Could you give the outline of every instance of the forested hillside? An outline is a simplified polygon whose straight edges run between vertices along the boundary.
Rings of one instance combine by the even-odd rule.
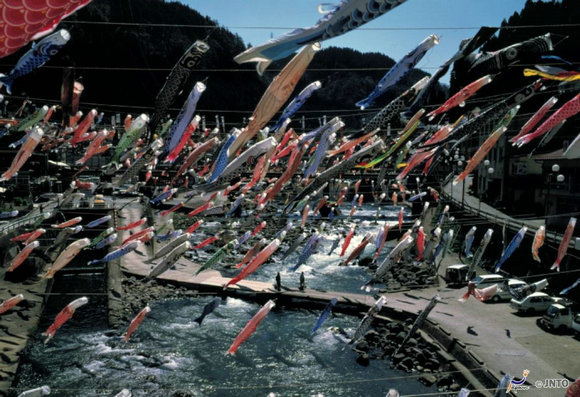
[[[216,110],[218,114],[225,115],[228,122],[233,123],[249,116],[268,84],[287,60],[275,62],[262,77],[258,76],[252,65],[237,65],[232,58],[246,48],[241,38],[224,28],[216,28],[217,22],[180,3],[157,0],[95,0],[61,24],[71,32],[72,38],[59,54],[44,67],[14,83],[14,95],[58,100],[63,66],[76,66],[76,77],[82,77],[85,88],[81,101],[81,108],[89,108],[96,104],[101,111],[137,112],[149,110],[170,69],[192,42],[198,39],[205,39],[211,47],[196,72],[192,73],[189,88],[197,80],[205,80],[208,87],[199,104],[200,109]],[[340,115],[353,114],[357,117],[346,121],[358,125],[361,116],[353,104],[368,94],[385,72],[384,70],[327,70],[332,69],[359,69],[388,68],[396,62],[385,55],[377,53],[362,53],[352,49],[329,47],[317,54],[297,88],[296,93],[312,81],[320,80],[323,86],[309,101],[303,109],[310,120],[315,120],[324,113],[311,111],[320,109],[349,110]],[[383,105],[424,75],[423,71],[413,70],[401,84],[376,102],[375,107]],[[0,61],[0,71],[6,72],[28,48]],[[207,120],[213,120],[213,112],[205,112]],[[179,107],[187,93],[173,105]],[[165,26],[147,26],[147,24],[160,24]],[[191,25],[182,28],[174,25]],[[444,98],[442,93],[435,100]]]

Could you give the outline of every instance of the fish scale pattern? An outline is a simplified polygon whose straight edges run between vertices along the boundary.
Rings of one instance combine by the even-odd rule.
[[[11,0],[0,1],[0,58],[7,56],[16,51],[29,42],[50,33],[57,26],[60,21],[91,2],[91,0],[41,0],[33,1]]]

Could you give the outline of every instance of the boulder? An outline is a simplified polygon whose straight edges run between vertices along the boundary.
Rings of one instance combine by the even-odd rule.
[[[402,342],[404,339],[407,333],[404,331],[402,331],[400,332],[393,338],[399,342]]]
[[[418,380],[427,386],[430,386],[434,384],[437,380],[435,376],[430,374],[423,374]]]
[[[449,375],[448,375],[441,378],[437,381],[437,386],[440,387],[447,387],[454,383],[453,378]]]
[[[426,361],[424,367],[432,370],[436,370],[439,369],[440,365],[439,361],[431,358]]]
[[[399,364],[399,366],[408,371],[410,371],[413,367],[414,364],[412,358],[408,357],[405,357]]]
[[[360,365],[365,367],[370,365],[370,361],[369,357],[366,353],[362,353],[364,354],[361,354],[357,357],[356,362]]]
[[[398,353],[392,356],[392,361],[396,364],[400,362],[407,357],[406,356],[404,353]]]
[[[457,392],[461,389],[461,387],[460,385],[456,383],[452,383],[448,388],[450,391]]]
[[[369,348],[369,346],[367,342],[363,340],[364,341],[359,342],[356,346],[356,350],[359,351],[364,352],[368,352]]]

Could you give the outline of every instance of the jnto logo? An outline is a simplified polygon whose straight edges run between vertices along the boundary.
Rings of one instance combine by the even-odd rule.
[[[516,390],[521,389],[529,389],[529,387],[523,386],[526,381],[528,375],[529,375],[530,371],[526,369],[523,371],[523,375],[522,379],[518,380],[512,379],[509,384],[507,389],[507,393],[509,393],[512,389]]]

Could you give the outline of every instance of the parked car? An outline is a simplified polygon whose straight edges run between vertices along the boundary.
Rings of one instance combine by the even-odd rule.
[[[544,293],[540,292],[535,292],[520,300],[512,299],[510,303],[511,307],[519,312],[531,313],[538,312],[544,312],[553,304],[562,301],[562,298],[552,297]]]
[[[557,303],[550,305],[546,312],[539,321],[547,328],[553,330],[566,331],[572,329],[573,326],[574,314],[573,314],[570,306],[567,306]]]
[[[548,284],[548,279],[543,279],[536,282],[522,286],[518,286],[510,287],[510,291],[512,295],[516,300],[520,300],[529,295],[535,292],[539,292],[546,288]]]
[[[576,335],[580,336],[580,313],[578,314],[576,314],[573,320],[572,327],[573,330]]]
[[[506,279],[502,284],[498,284],[498,288],[496,292],[490,299],[491,302],[497,303],[501,301],[510,301],[513,297],[511,292],[512,290],[526,287],[528,285],[524,281],[516,279]]]
[[[471,280],[475,285],[476,288],[480,289],[488,287],[494,284],[498,284],[498,286],[502,285],[505,279],[503,276],[496,274],[487,274],[485,275],[480,275],[476,277]]]
[[[458,285],[462,286],[467,284],[466,280],[467,279],[467,274],[469,270],[469,266],[464,264],[454,264],[447,267],[445,273],[445,280],[447,283],[447,285]]]

